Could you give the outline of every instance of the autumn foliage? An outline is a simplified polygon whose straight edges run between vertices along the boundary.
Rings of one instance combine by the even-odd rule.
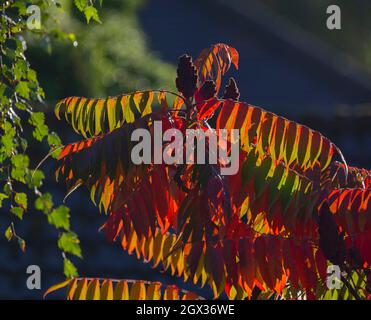
[[[348,166],[339,149],[331,140],[314,130],[246,102],[239,101],[240,93],[235,80],[231,78],[222,91],[222,77],[233,65],[237,70],[239,57],[236,49],[224,44],[217,44],[203,50],[195,61],[188,55],[180,56],[176,79],[177,93],[164,90],[141,91],[103,99],[72,97],[64,99],[57,104],[56,114],[59,119],[63,117],[85,139],[65,146],[58,159],[56,177],[67,185],[69,194],[82,184],[89,189],[92,201],[108,216],[102,228],[110,241],[119,241],[123,248],[143,261],[199,286],[210,285],[216,298],[225,293],[231,299],[259,298],[294,299],[302,298],[319,299],[335,297],[335,293],[326,287],[327,265],[336,263],[343,272],[342,287],[336,294],[336,298],[350,298],[365,299],[370,296],[371,234],[370,171]],[[222,176],[219,169],[224,163],[198,165],[194,164],[166,164],[134,165],[129,157],[134,144],[129,137],[135,128],[146,128],[153,134],[153,122],[161,119],[163,130],[175,127],[184,133],[187,128],[209,129],[213,123],[216,129],[240,129],[239,173],[229,176]],[[93,290],[89,296],[101,298],[92,286],[106,297],[114,298],[111,280],[81,280],[71,279],[51,290],[69,285],[68,298],[77,298],[73,290]],[[150,298],[149,285],[138,286],[140,293],[126,294],[125,297]],[[169,296],[167,289],[159,297]]]

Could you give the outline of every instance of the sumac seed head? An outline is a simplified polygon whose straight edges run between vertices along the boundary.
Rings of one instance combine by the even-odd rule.
[[[199,94],[202,99],[203,100],[207,100],[212,98],[215,97],[216,93],[216,86],[214,81],[212,80],[209,80],[205,81],[201,88],[199,90]]]
[[[198,78],[196,68],[193,63],[191,56],[187,55],[182,55],[179,59],[177,70],[176,86],[179,92],[182,93],[185,98],[189,98],[193,96],[196,90]]]
[[[229,83],[226,85],[225,90],[223,94],[223,98],[226,99],[231,99],[237,101],[238,101],[240,97],[240,93],[234,78],[231,77],[229,80]]]

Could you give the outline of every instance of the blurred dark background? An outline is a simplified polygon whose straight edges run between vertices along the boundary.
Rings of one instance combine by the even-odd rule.
[[[47,118],[50,128],[59,133],[64,143],[80,140],[65,123],[56,121],[52,109],[56,100],[73,94],[93,97],[113,95],[144,88],[174,88],[175,70],[178,57],[185,52],[195,56],[205,47],[218,42],[224,42],[236,48],[240,54],[240,69],[229,74],[236,77],[244,100],[307,125],[322,132],[341,148],[349,164],[369,168],[371,157],[371,2],[367,0],[339,1],[315,0],[212,0],[112,0],[104,1],[100,14],[103,23],[86,25],[79,14],[68,9],[60,19],[63,29],[76,33],[76,46],[50,42],[36,43],[28,51],[28,55],[46,93],[48,104]],[[16,231],[27,240],[27,252],[22,254],[15,243],[7,243],[3,236],[0,240],[0,298],[11,299],[29,298],[38,300],[49,286],[63,279],[62,257],[56,247],[57,233],[40,213],[29,211]],[[110,245],[98,230],[105,219],[92,204],[86,190],[80,189],[66,200],[71,209],[72,228],[80,237],[84,260],[74,259],[81,275],[89,276],[154,280],[177,284],[185,288],[192,288],[159,269],[155,270],[123,252],[118,243]],[[43,189],[52,193],[56,204],[62,203],[66,188],[53,180],[53,160],[43,166],[51,174]],[[40,265],[42,272],[42,290],[29,291],[26,287],[26,267],[32,264]],[[342,11],[342,30],[328,30],[326,26],[326,8],[331,4],[338,4]],[[34,145],[32,160],[36,165],[49,150]],[[0,213],[0,230],[6,230],[5,214]],[[197,291],[207,297],[211,297],[208,289]]]

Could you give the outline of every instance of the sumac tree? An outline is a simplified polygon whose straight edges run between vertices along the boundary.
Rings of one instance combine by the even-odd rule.
[[[108,216],[102,228],[110,241],[120,241],[123,248],[143,261],[170,271],[172,275],[201,286],[210,285],[217,299],[224,291],[230,299],[268,298],[285,299],[370,298],[371,231],[370,188],[370,171],[348,166],[338,147],[319,132],[248,103],[239,101],[240,93],[235,80],[231,78],[222,91],[222,78],[232,65],[237,69],[239,56],[235,49],[225,44],[217,44],[203,50],[195,61],[189,55],[180,56],[176,79],[177,93],[163,90],[141,91],[103,99],[72,97],[61,100],[56,107],[56,114],[59,119],[63,117],[85,139],[65,146],[58,159],[56,177],[66,183],[69,194],[82,184],[89,189],[92,201]],[[130,155],[135,143],[131,141],[131,133],[137,128],[146,128],[153,137],[153,121],[162,121],[162,129],[176,128],[183,133],[190,127],[205,131],[209,129],[238,129],[240,133],[239,170],[237,174],[222,177],[219,169],[227,164],[219,161],[215,164],[133,164]],[[127,281],[79,278],[68,280],[51,288],[49,292],[68,285],[68,298],[154,298],[153,290],[160,290],[161,285],[135,281],[129,290]],[[327,267],[331,264],[339,265],[341,272],[341,288],[333,290],[326,288]],[[156,298],[181,298],[180,290],[173,287],[157,291]],[[230,153],[231,140],[223,146]],[[210,151],[210,143],[206,140],[206,152]],[[169,143],[165,141],[162,146],[164,150]],[[197,298],[187,293],[185,297]]]

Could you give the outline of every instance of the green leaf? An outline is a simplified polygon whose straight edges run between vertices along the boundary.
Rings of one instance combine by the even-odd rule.
[[[20,154],[13,156],[12,159],[12,164],[17,167],[21,168],[25,168],[28,167],[29,163],[29,159],[26,155]]]
[[[52,197],[50,193],[46,193],[36,199],[35,204],[35,208],[47,214],[50,212],[53,207]]]
[[[24,60],[19,60],[14,64],[13,69],[14,76],[16,80],[21,80],[21,79],[24,75],[27,70],[27,62]]]
[[[79,10],[82,12],[87,5],[87,0],[74,0],[74,3],[75,5],[78,9]]]
[[[15,130],[9,122],[5,122],[2,127],[2,128],[4,131],[4,133],[1,138],[1,142],[2,146],[1,149],[7,156],[11,156],[12,153],[14,148],[14,142],[13,140],[16,132]]]
[[[13,167],[11,173],[12,178],[18,181],[25,183],[25,174],[26,174],[28,170],[29,160],[28,156],[22,154],[18,154],[14,156],[13,156],[11,160]]]
[[[16,193],[15,197],[14,198],[15,201],[22,209],[27,210],[27,195],[24,193]]]
[[[91,6],[86,6],[84,9],[84,14],[86,18],[87,22],[88,23],[89,23],[91,19],[92,19],[97,22],[101,23],[98,13],[97,9],[95,7]]]
[[[18,242],[19,246],[24,253],[26,249],[26,244],[25,240],[19,237],[18,238]]]
[[[34,187],[38,188],[42,186],[43,181],[45,177],[44,173],[40,170],[37,170],[31,173],[31,171],[27,176],[27,182],[28,184],[31,188]]]
[[[29,123],[35,126],[37,126],[41,124],[44,124],[45,120],[45,116],[44,113],[40,112],[35,112],[31,114],[29,121]]]
[[[28,85],[28,82],[24,81],[20,81],[15,88],[17,93],[24,98],[29,99],[30,97],[30,89]]]
[[[10,210],[10,212],[17,216],[18,218],[22,220],[23,219],[24,209],[20,207],[12,207]]]
[[[34,138],[39,141],[42,141],[44,137],[48,135],[48,129],[47,125],[44,124],[39,126],[34,129],[33,134]]]
[[[28,69],[27,75],[27,79],[31,82],[37,82],[37,75],[35,71],[36,70],[30,69]]]
[[[62,145],[61,141],[59,137],[55,132],[51,132],[48,136],[47,140],[50,147],[58,147]]]
[[[0,207],[2,207],[2,204],[3,200],[8,198],[8,195],[1,193],[0,194]]]
[[[62,228],[68,231],[70,227],[70,217],[69,210],[70,209],[65,206],[62,205],[52,211],[50,215],[48,215],[48,222],[58,228]]]
[[[31,115],[31,116],[29,120],[29,123],[33,125],[35,128],[33,132],[33,135],[37,141],[42,141],[44,137],[48,135],[49,130],[47,125],[45,125],[45,117],[44,113],[40,112],[36,112]]]
[[[55,132],[51,132],[48,136],[47,140],[49,145],[52,149],[51,151],[54,149],[59,147],[63,145],[62,144],[61,141],[59,137]],[[61,153],[62,149],[57,149],[52,153],[52,157],[54,158],[58,158],[59,154]]]
[[[27,11],[27,8],[26,3],[21,2],[23,1],[15,1],[13,5],[14,8],[18,8],[18,13],[21,15],[26,15]]]
[[[16,102],[15,105],[17,109],[22,110],[26,110],[26,104],[25,104],[21,102]]]
[[[11,174],[12,178],[18,181],[25,183],[25,177],[24,179],[25,173],[25,171],[23,169],[19,168],[13,168],[11,172]]]
[[[12,186],[11,182],[8,182],[4,185],[3,190],[8,197],[12,194]]]
[[[78,275],[77,268],[75,266],[68,258],[64,258],[64,274],[67,278],[71,278],[79,276]]]
[[[72,232],[63,232],[58,241],[58,247],[64,251],[72,254],[81,258],[82,257],[81,253],[81,249],[79,244],[80,242],[76,234]]]
[[[5,236],[8,241],[11,241],[14,235],[12,229],[10,225],[6,230],[5,232]]]

